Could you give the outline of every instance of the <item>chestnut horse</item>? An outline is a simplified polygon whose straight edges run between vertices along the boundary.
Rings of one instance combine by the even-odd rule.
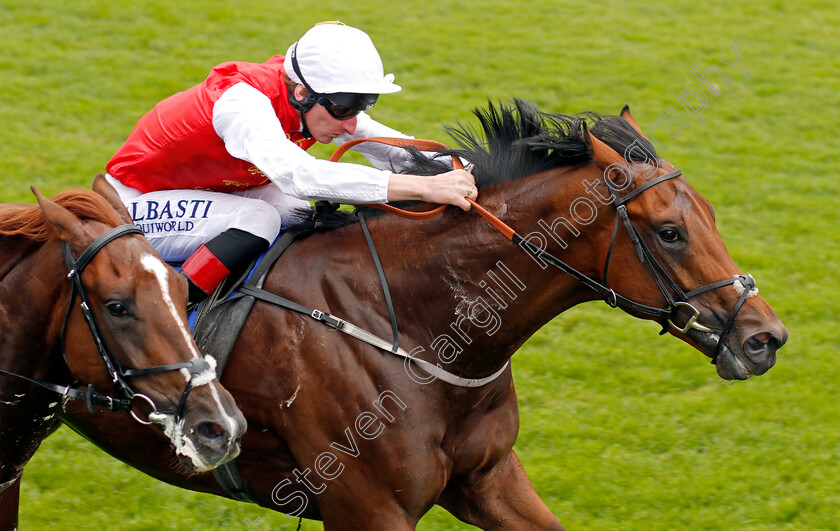
[[[229,393],[216,381],[213,361],[202,359],[185,323],[186,286],[183,277],[166,265],[132,222],[112,187],[101,177],[94,185],[96,192],[81,190],[62,193],[52,201],[35,192],[39,205],[0,204],[0,434],[0,531],[17,528],[20,479],[25,466],[44,438],[59,427],[61,411],[72,398],[85,398],[94,417],[106,420],[150,423],[143,417],[166,426],[165,440],[174,446],[183,471],[206,471],[237,456],[246,421]],[[87,393],[76,389],[79,384],[89,385]],[[109,414],[99,406],[121,411]],[[173,461],[171,446],[165,460]]]
[[[222,381],[235,397],[250,425],[235,465],[253,501],[293,516],[323,520],[325,529],[408,530],[436,503],[462,520],[485,529],[563,529],[559,522],[537,495],[513,449],[519,420],[510,359],[521,345],[551,319],[576,304],[603,298],[637,316],[661,321],[663,328],[715,360],[721,378],[742,379],[768,371],[788,334],[752,281],[733,263],[715,227],[712,208],[669,163],[657,157],[627,110],[612,118],[588,114],[575,117],[543,113],[519,99],[515,104],[478,112],[485,139],[468,129],[453,133],[464,147],[457,152],[474,165],[482,207],[523,234],[514,245],[476,213],[450,209],[428,221],[410,221],[385,213],[366,221],[387,279],[402,347],[449,374],[456,386],[426,373],[422,366],[373,347],[302,314],[257,300],[231,353]],[[391,338],[392,328],[376,268],[358,223],[316,232],[294,243],[272,267],[263,288],[290,300],[342,318],[380,338]],[[128,422],[116,423],[90,414],[77,405],[61,413],[63,419],[109,453],[158,478],[181,487],[227,496],[210,473],[188,476],[165,464],[166,440]]]

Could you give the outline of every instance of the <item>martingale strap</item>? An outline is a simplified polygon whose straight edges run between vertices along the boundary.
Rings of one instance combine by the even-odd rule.
[[[403,358],[408,362],[415,364],[427,373],[443,381],[456,386],[470,388],[483,386],[498,378],[509,367],[509,361],[491,375],[483,378],[465,378],[446,371],[438,365],[413,356],[399,345],[399,337],[395,314],[383,270],[369,233],[366,236],[384,290],[394,337],[393,342],[389,342],[366,330],[350,322],[323,311],[305,306],[263,289],[262,288],[268,270],[281,254],[292,242],[296,234],[288,231],[266,254],[248,281],[237,287],[239,293],[310,317],[332,328],[377,348]],[[363,215],[360,220],[364,231],[367,232]],[[220,375],[224,364],[221,360],[218,369]]]
[[[395,349],[393,344],[347,321],[317,309],[313,309],[262,289],[245,284],[239,287],[238,291],[243,294],[252,296],[258,299],[308,316],[350,336],[383,350],[404,358],[417,365],[427,373],[453,385],[470,388],[483,386],[499,377],[508,366],[509,362],[496,372],[485,378],[464,378],[445,371],[439,366],[413,356],[400,347]]]

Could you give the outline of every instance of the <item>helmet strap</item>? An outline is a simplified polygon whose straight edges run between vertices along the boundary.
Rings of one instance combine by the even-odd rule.
[[[312,137],[306,122],[305,113],[313,107],[316,102],[316,98],[312,98],[310,93],[301,102],[295,99],[293,91],[290,91],[288,95],[288,101],[300,114],[300,119],[302,126],[301,132],[304,138],[308,139]]]
[[[296,42],[291,54],[291,60],[292,68],[307,90],[307,96],[302,100],[297,100],[294,95],[294,91],[289,91],[288,96],[288,100],[292,107],[300,112],[301,122],[303,127],[302,132],[304,138],[311,138],[311,134],[308,129],[305,118],[305,113],[312,109],[318,100],[319,96],[308,84],[302,74],[297,60],[296,53],[298,43]]]

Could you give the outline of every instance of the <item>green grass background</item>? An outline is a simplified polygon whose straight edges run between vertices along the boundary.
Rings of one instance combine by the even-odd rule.
[[[840,529],[837,298],[838,225],[838,138],[840,78],[840,10],[834,1],[662,1],[641,3],[568,1],[326,1],[310,4],[261,0],[226,1],[0,0],[0,202],[31,201],[30,183],[48,194],[90,183],[145,111],[160,99],[201,81],[212,66],[227,59],[261,61],[281,52],[316,21],[338,19],[368,31],[404,92],[382,98],[372,115],[413,136],[446,140],[441,126],[470,118],[470,108],[516,96],[532,100],[546,110],[568,113],[589,109],[615,114],[627,102],[644,128],[669,106],[682,112],[691,123],[677,138],[658,133],[663,152],[716,207],[719,228],[735,260],[758,279],[760,288],[792,334],[775,367],[764,376],[735,384],[720,381],[704,356],[673,338],[659,338],[657,328],[595,303],[571,310],[543,328],[513,359],[523,421],[517,450],[538,492],[569,530],[805,530]],[[46,441],[23,475],[22,529],[247,529],[244,520],[261,518],[260,529],[294,529],[296,523],[280,513],[169,487],[115,461],[65,428]],[[703,88],[709,101],[701,127],[675,101],[690,86]],[[733,80],[715,98],[689,72],[718,64]],[[470,529],[437,508],[419,523],[423,530]],[[748,82],[738,71],[716,60],[720,54],[734,59],[731,42],[737,41],[751,76]],[[306,521],[302,529],[321,529],[320,523]]]

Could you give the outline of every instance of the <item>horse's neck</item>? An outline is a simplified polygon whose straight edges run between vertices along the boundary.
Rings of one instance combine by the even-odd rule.
[[[43,354],[44,356],[56,346],[60,332],[61,319],[66,303],[69,284],[63,272],[58,244],[55,240],[42,243],[26,241],[16,238],[0,238],[0,250],[4,251],[3,258],[0,262],[0,279],[3,295],[0,299],[0,307],[8,315],[7,324],[14,323],[14,334],[28,334],[27,342],[31,347],[29,355]]]
[[[401,331],[414,342],[405,347],[423,347],[421,357],[447,364],[447,369],[472,376],[483,376],[504,363],[523,342],[553,317],[572,306],[592,298],[592,293],[567,275],[549,266],[545,270],[535,258],[504,237],[477,214],[449,210],[443,219],[427,222],[384,220],[371,227],[386,268]],[[569,205],[583,192],[578,179],[536,177],[484,191],[480,203],[524,236],[540,230],[549,242],[548,251],[589,275],[598,270],[592,257],[599,252],[601,226],[587,227],[588,235],[579,234],[575,243],[563,251],[546,232],[562,211],[569,218]]]
[[[35,246],[25,241],[18,237],[0,236],[0,282],[3,282],[5,278],[18,264],[27,254],[30,254]]]

